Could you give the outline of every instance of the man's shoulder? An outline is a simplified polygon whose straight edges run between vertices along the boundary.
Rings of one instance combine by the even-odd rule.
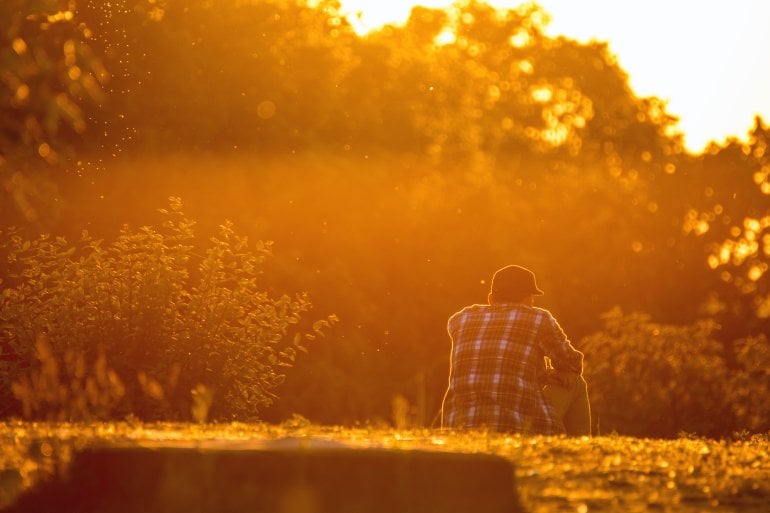
[[[450,316],[449,322],[455,322],[462,319],[466,319],[483,316],[496,316],[510,318],[522,317],[533,319],[537,322],[555,320],[552,314],[547,310],[542,308],[520,304],[509,303],[495,305],[483,304],[475,304],[467,306],[456,312]]]
[[[482,304],[475,304],[464,307],[450,316],[450,320],[468,316],[483,314],[489,311],[490,306]]]
[[[548,310],[540,307],[531,306],[533,307],[530,307],[538,317],[541,317],[545,319],[554,319],[554,318],[553,314]]]
[[[558,322],[552,313],[548,310],[543,308],[537,307],[530,307],[534,312],[535,316],[537,320],[538,324],[547,324],[549,325],[558,326]]]
[[[551,312],[543,308],[519,304],[508,303],[499,305],[477,304],[469,305],[456,312],[450,316],[449,321],[479,316],[499,314],[507,317],[516,312],[522,313],[538,321],[555,321],[555,318]]]
[[[451,315],[448,321],[448,325],[451,326],[458,323],[464,323],[473,319],[478,319],[483,317],[490,312],[490,305],[480,304],[473,304],[463,308]]]

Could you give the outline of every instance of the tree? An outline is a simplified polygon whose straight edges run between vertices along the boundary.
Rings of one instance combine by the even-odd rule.
[[[701,241],[704,261],[713,272],[714,280],[712,299],[707,306],[735,338],[766,332],[770,324],[770,212],[767,199],[770,194],[770,158],[768,150],[770,131],[759,116],[746,144],[734,140],[721,147],[713,146],[701,156],[695,159],[689,168],[690,179],[699,184],[687,197],[682,221],[684,233]]]
[[[3,219],[21,218],[29,222],[36,222],[41,214],[41,206],[55,194],[44,179],[31,171],[58,162],[71,152],[72,144],[87,128],[84,104],[104,101],[103,87],[110,76],[91,48],[92,31],[78,21],[73,12],[74,2],[67,0],[7,0],[0,5],[0,182],[3,186]]]

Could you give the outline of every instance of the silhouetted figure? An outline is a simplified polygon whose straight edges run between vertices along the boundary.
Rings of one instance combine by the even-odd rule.
[[[583,354],[574,348],[552,314],[544,309],[534,307],[534,296],[544,294],[536,285],[534,274],[526,268],[511,265],[498,270],[493,277],[487,305],[471,305],[449,317],[448,328],[452,343],[449,384],[442,406],[442,427],[461,429],[484,428],[500,432],[549,435],[564,434],[578,436],[591,434],[591,416],[586,383],[582,376]]]

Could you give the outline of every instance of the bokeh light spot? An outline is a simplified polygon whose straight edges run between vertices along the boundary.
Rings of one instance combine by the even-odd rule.
[[[25,53],[27,49],[27,46],[25,41],[21,38],[15,38],[12,43],[12,47],[15,52],[19,55],[21,55]]]
[[[276,111],[276,106],[273,101],[268,100],[264,100],[258,105],[257,112],[258,116],[262,119],[266,120],[271,118],[275,115]]]

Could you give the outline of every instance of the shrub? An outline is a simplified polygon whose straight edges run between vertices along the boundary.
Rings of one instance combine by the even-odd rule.
[[[598,415],[599,427],[603,433],[615,431],[621,434],[656,437],[673,437],[682,431],[704,435],[715,435],[730,432],[733,426],[729,410],[728,373],[723,355],[723,345],[712,337],[717,325],[711,321],[699,321],[692,325],[679,326],[653,323],[648,315],[640,313],[623,314],[618,308],[604,315],[605,329],[584,339],[582,346],[586,354],[586,373],[594,412]]]
[[[169,208],[160,211],[165,218],[160,227],[147,226],[132,230],[125,226],[110,245],[90,238],[86,233],[75,246],[63,239],[44,236],[31,242],[12,232],[7,238],[8,280],[0,294],[0,339],[9,357],[2,360],[2,383],[7,391],[12,383],[21,383],[38,364],[35,342],[43,333],[50,346],[51,358],[62,362],[68,354],[94,362],[102,351],[127,390],[119,414],[133,413],[141,418],[188,418],[194,401],[190,391],[206,389],[215,396],[210,413],[213,418],[256,418],[260,410],[273,402],[275,389],[284,380],[279,368],[290,365],[298,351],[305,351],[304,340],[311,339],[336,320],[334,316],[313,323],[312,332],[301,327],[300,318],[311,306],[305,293],[270,297],[261,285],[261,264],[272,255],[270,242],[249,243],[246,237],[236,234],[230,222],[223,224],[207,244],[198,244],[193,229],[195,223],[184,215],[180,199],[171,197]]]
[[[729,388],[731,397],[730,405],[740,427],[751,432],[762,432],[767,433],[770,429],[770,342],[765,334],[739,339],[734,344],[736,362],[738,366],[738,370],[732,377]]]

